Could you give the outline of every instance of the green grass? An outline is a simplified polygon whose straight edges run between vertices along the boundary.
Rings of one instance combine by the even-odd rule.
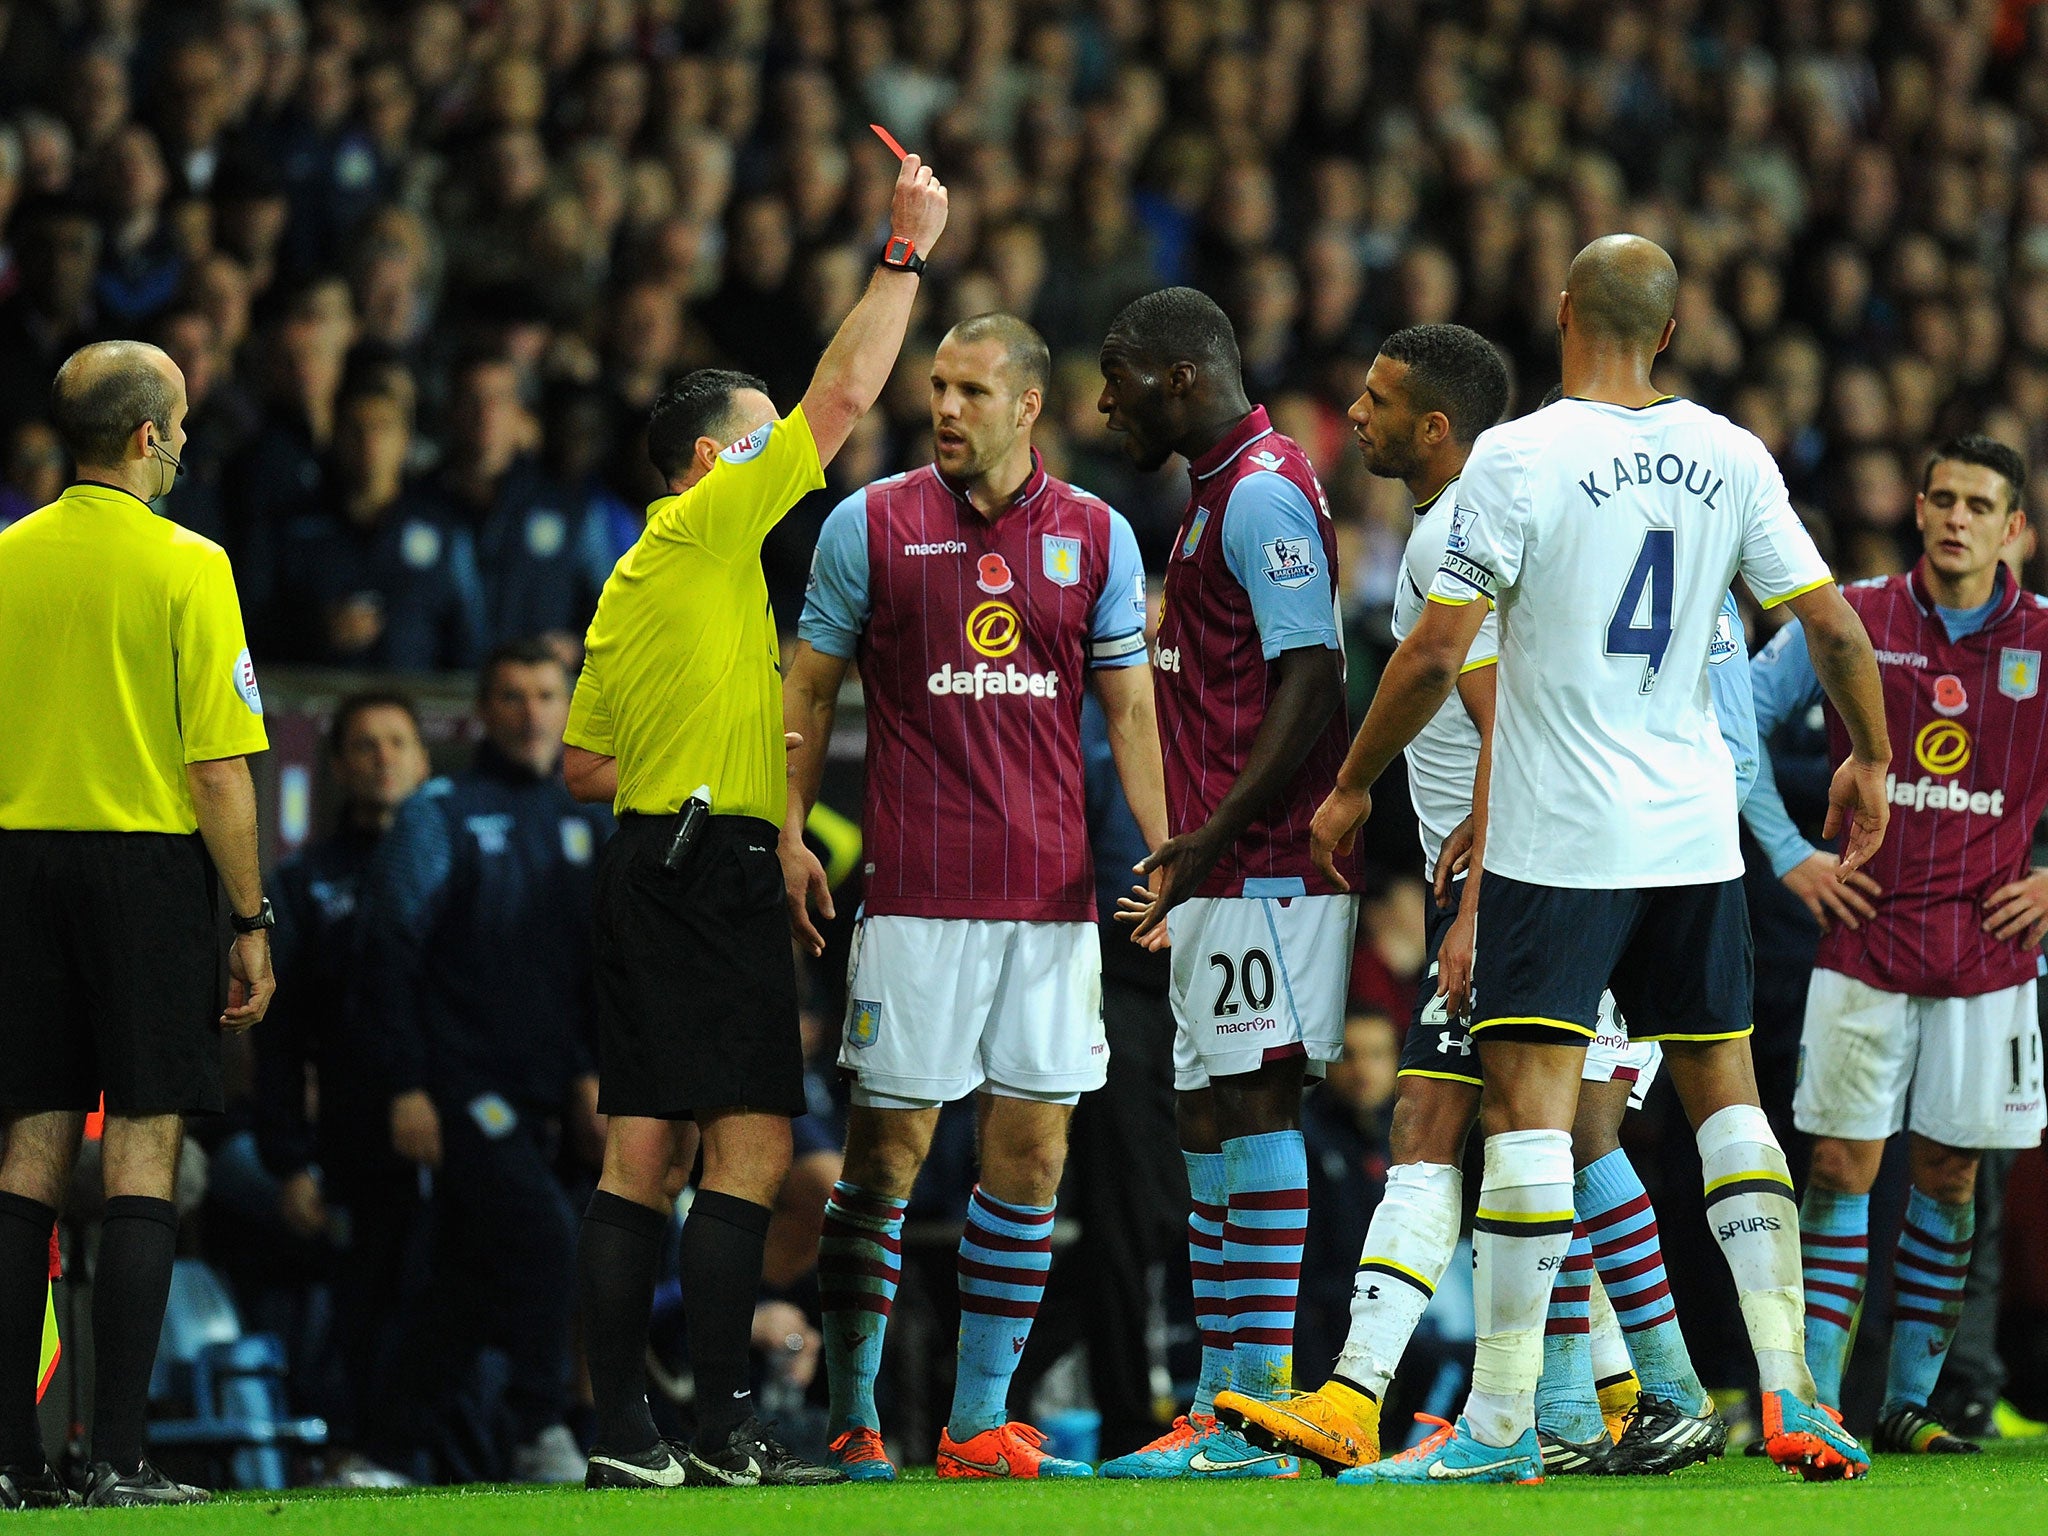
[[[2048,1446],[2007,1445],[1976,1458],[1881,1459],[1867,1483],[1801,1486],[1761,1461],[1739,1458],[1663,1480],[1564,1479],[1536,1488],[1345,1489],[1306,1478],[1296,1483],[960,1485],[917,1476],[895,1486],[786,1491],[680,1491],[663,1494],[586,1494],[579,1490],[485,1490],[407,1493],[236,1495],[204,1508],[119,1512],[70,1511],[18,1518],[49,1527],[306,1536],[404,1536],[421,1531],[473,1536],[534,1532],[632,1536],[995,1536],[1048,1532],[1086,1536],[1160,1532],[1184,1536],[1549,1536],[1931,1536],[1997,1536],[2048,1531]]]

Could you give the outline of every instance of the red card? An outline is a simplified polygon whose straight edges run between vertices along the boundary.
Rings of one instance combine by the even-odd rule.
[[[871,124],[871,129],[894,154],[901,161],[906,158],[906,152],[898,142],[885,128],[878,124]]]

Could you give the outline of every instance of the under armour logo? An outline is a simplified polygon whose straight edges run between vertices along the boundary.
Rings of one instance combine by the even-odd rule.
[[[1454,1048],[1461,1056],[1470,1057],[1472,1050],[1469,1034],[1460,1034],[1455,1037],[1446,1033],[1439,1036],[1436,1048],[1440,1054],[1449,1054]]]
[[[1380,1290],[1376,1284],[1367,1286],[1363,1292],[1364,1300],[1375,1301],[1380,1299]]]

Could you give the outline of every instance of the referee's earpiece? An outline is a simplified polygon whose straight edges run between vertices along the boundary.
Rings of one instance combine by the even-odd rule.
[[[181,460],[172,456],[164,446],[160,438],[152,437],[149,445],[149,452],[172,469],[172,477],[173,483],[182,476],[183,468]]]

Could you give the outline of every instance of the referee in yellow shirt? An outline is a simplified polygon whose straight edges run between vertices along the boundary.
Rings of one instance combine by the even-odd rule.
[[[805,1112],[793,952],[777,846],[787,787],[777,640],[759,555],[763,538],[799,498],[824,485],[823,470],[888,381],[904,336],[924,256],[945,226],[945,188],[910,155],[893,192],[892,233],[870,286],[827,349],[799,408],[780,419],[758,379],[717,370],[692,373],[653,407],[648,452],[674,494],[650,506],[645,532],[609,577],[591,626],[566,736],[566,780],[579,798],[613,800],[620,823],[600,862],[594,936],[602,1111],[610,1117],[603,1175],[581,1226],[578,1284],[598,1428],[585,1483],[592,1488],[825,1483],[845,1476],[795,1458],[751,1412],[749,1340],[770,1213],[791,1159],[790,1119]],[[688,1450],[661,1442],[644,1398],[646,1335],[669,1202],[664,1186],[684,1119],[700,1128],[705,1170],[681,1238],[681,1277],[699,1428]]]
[[[143,1455],[148,1386],[170,1283],[178,1222],[172,1197],[184,1115],[223,1108],[220,1033],[260,1021],[273,991],[248,755],[268,746],[229,561],[219,546],[154,514],[149,505],[172,486],[185,440],[186,388],[178,367],[155,346],[111,341],[77,351],[59,370],[50,398],[54,423],[77,468],[77,480],[54,502],[0,532],[0,1008],[0,1113],[7,1123],[0,1165],[0,1507],[52,1506],[73,1500],[44,1459],[34,1397],[50,1239],[89,1111],[104,1097],[105,1214],[93,1298],[95,1370],[89,1505],[186,1503],[209,1495],[157,1473]]]

